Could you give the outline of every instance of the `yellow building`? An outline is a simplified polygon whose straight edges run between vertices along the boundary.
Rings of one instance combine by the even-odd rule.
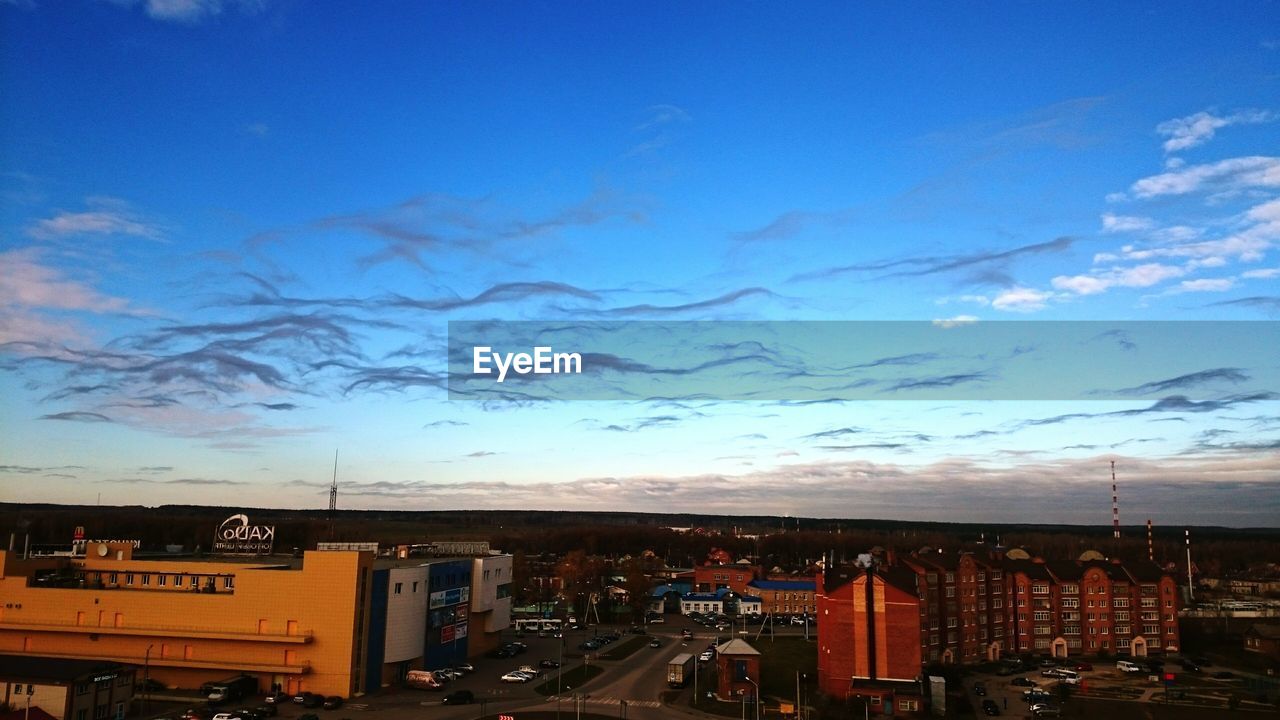
[[[135,559],[130,543],[89,543],[84,558],[42,558],[26,560],[0,550],[0,653],[25,653],[46,657],[102,659],[137,665],[150,677],[171,686],[188,688],[243,672],[257,677],[262,692],[275,686],[287,692],[309,691],[346,697],[361,694],[365,686],[373,552],[362,551],[307,551],[301,559],[285,558]]]

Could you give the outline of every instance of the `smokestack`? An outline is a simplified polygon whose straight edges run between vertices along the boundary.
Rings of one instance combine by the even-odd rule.
[[[1115,460],[1110,461],[1112,484],[1112,504],[1113,526],[1113,539],[1119,540],[1121,536],[1118,509],[1118,499],[1115,472]]]

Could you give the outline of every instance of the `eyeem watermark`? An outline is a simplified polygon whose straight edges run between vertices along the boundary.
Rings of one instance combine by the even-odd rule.
[[[475,346],[473,350],[473,375],[490,375],[496,367],[498,383],[503,383],[509,370],[521,375],[534,374],[582,374],[582,359],[580,354],[575,352],[554,352],[550,346],[533,347],[533,353],[503,353],[493,352],[492,348],[487,346]]]

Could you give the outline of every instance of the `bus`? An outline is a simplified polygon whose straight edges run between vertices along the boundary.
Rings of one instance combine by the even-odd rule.
[[[562,628],[562,621],[558,619],[547,619],[529,618],[515,620],[515,627],[517,631],[526,633],[553,634],[561,632]]]

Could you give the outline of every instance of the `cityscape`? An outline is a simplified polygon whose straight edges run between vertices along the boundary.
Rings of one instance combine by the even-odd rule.
[[[0,3],[0,716],[0,720],[467,720],[952,717],[1182,718],[1275,716],[1280,706],[1280,134],[1280,5],[1266,0],[1229,5],[854,4],[299,3],[294,0],[9,0]]]

